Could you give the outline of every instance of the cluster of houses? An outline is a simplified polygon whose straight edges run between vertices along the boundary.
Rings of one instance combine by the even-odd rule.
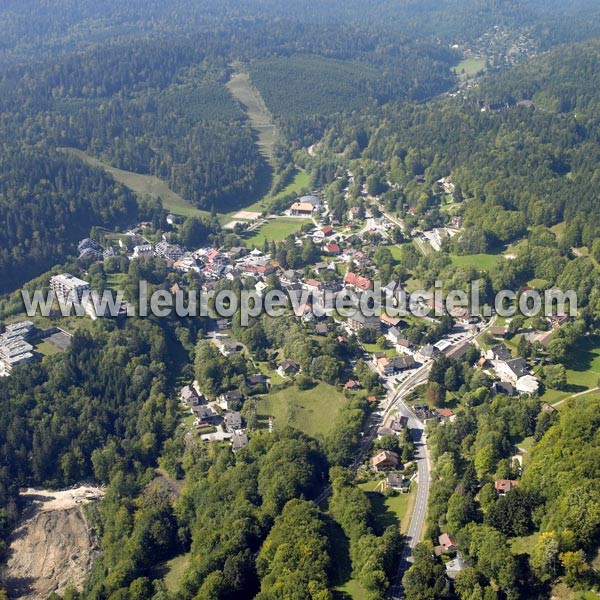
[[[116,255],[113,247],[105,248],[96,241],[89,238],[85,238],[79,242],[77,249],[80,259],[84,259],[103,260]]]
[[[232,391],[224,393],[214,402],[210,402],[196,389],[195,385],[187,385],[180,391],[180,400],[184,407],[189,410],[194,417],[194,425],[200,432],[202,441],[229,441],[234,452],[246,447],[249,442],[248,436],[245,430],[244,422],[240,412],[244,399],[243,395],[238,391]],[[210,433],[202,434],[202,430],[210,430]]]
[[[370,465],[372,470],[377,473],[387,473],[383,483],[387,489],[393,490],[402,493],[409,493],[411,484],[415,476],[408,476],[404,473],[398,472],[403,466],[397,453],[389,450],[383,450],[370,458]]]
[[[501,343],[496,345],[486,352],[477,365],[483,368],[490,367],[494,374],[501,380],[494,383],[494,392],[512,396],[518,394],[536,394],[539,390],[539,382],[530,372],[524,358],[520,357],[513,358],[512,354],[505,344]]]

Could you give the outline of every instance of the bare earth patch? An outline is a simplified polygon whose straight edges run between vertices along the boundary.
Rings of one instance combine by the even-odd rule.
[[[30,489],[20,495],[31,503],[22,522],[15,531],[11,540],[8,559],[3,574],[10,596],[28,600],[46,599],[51,592],[62,594],[69,585],[80,590],[91,568],[95,556],[98,550],[83,510],[83,504],[103,496],[102,490],[88,486],[70,490],[57,492]]]
[[[248,220],[252,221],[257,219],[261,217],[261,213],[259,212],[255,212],[251,211],[241,210],[232,217],[235,219]]]

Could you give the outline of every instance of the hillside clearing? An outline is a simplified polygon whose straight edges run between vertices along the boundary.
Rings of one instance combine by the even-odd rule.
[[[161,198],[164,209],[179,216],[210,216],[210,212],[200,210],[196,208],[170,189],[166,183],[154,176],[138,174],[113,167],[104,163],[82,151],[75,148],[61,148],[60,150],[78,158],[93,167],[100,168],[112,175],[115,180],[128,188],[139,196],[147,195]]]

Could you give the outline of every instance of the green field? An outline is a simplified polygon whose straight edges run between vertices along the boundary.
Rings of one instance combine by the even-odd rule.
[[[338,586],[334,589],[342,595],[342,597],[349,597],[353,600],[365,600],[369,597],[367,592],[356,579],[352,579],[341,585]]]
[[[476,255],[465,255],[463,256],[451,255],[451,258],[453,265],[461,267],[474,268],[483,271],[487,271],[495,267],[502,257],[498,254],[478,254]]]
[[[403,253],[402,246],[400,245],[390,245],[385,247],[391,252],[392,256],[396,261],[400,261],[402,257],[402,251]]]
[[[486,59],[467,58],[460,62],[455,68],[455,72],[462,78],[470,78],[475,76],[476,74],[485,69]]]
[[[412,484],[410,493],[386,497],[386,496],[378,491],[381,490],[381,480],[359,484],[360,488],[369,493],[375,519],[380,529],[384,529],[393,525],[398,526],[402,532],[407,531],[414,498],[415,498],[416,484]]]
[[[112,273],[107,276],[107,287],[117,291],[122,289],[127,280],[127,274],[123,273]]]
[[[165,210],[177,215],[186,216],[210,216],[210,212],[200,210],[196,208],[170,189],[165,182],[153,176],[139,174],[115,168],[102,162],[75,148],[64,148],[61,150],[78,158],[92,167],[101,168],[110,174],[118,182],[140,196],[148,195],[161,198]]]
[[[549,282],[546,280],[538,278],[535,278],[527,282],[528,286],[534,289],[544,289],[547,285],[548,287]]]
[[[540,536],[539,532],[528,536],[515,538],[510,541],[511,550],[514,555],[525,554],[531,555],[533,552]]]
[[[562,222],[550,228],[550,231],[554,233],[559,239],[563,236],[564,233],[566,228],[566,222]]]
[[[295,175],[291,183],[280,192],[274,196],[274,199],[281,198],[293,194],[299,194],[303,191],[309,189],[310,183],[310,176],[304,171],[298,171]]]
[[[375,343],[373,344],[363,343],[363,346],[366,352],[370,354],[377,352],[385,352],[387,357],[393,357],[397,356],[396,350],[392,348],[388,349],[383,349],[379,344]]]
[[[291,234],[300,231],[302,225],[311,221],[304,219],[282,217],[271,220],[244,236],[244,240],[247,247],[255,246],[262,249],[265,239],[272,241],[282,241]]]
[[[319,434],[324,435],[331,429],[339,409],[348,401],[335,387],[321,383],[309,390],[300,391],[295,385],[261,398],[257,401],[257,416],[261,425],[267,428],[269,415],[275,418],[274,425],[275,429],[281,429],[288,425],[299,429],[312,436]]]
[[[565,390],[547,390],[542,399],[547,402],[554,403],[562,400],[574,394],[581,393],[597,387],[600,379],[600,338],[596,337],[592,337],[581,342],[574,353],[569,358],[565,364],[567,371],[567,386]]]

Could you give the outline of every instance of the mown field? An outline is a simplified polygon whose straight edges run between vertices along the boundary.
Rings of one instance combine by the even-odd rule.
[[[461,77],[466,78],[474,77],[478,73],[483,70],[485,70],[485,66],[486,62],[485,59],[467,58],[460,62],[455,68],[456,73]]]
[[[245,210],[259,212],[268,211],[272,201],[294,194],[299,195],[309,190],[310,186],[310,176],[304,171],[297,171],[295,174],[293,179],[282,191],[275,195],[267,194],[256,202],[245,207]],[[235,214],[236,211],[232,211],[231,215]]]
[[[598,387],[600,379],[600,338],[596,337],[591,337],[580,344],[576,352],[573,352],[565,364],[567,371],[567,385],[565,390],[547,390],[541,399],[547,402],[552,403],[560,401],[574,394],[581,393],[594,388]]]
[[[227,85],[228,89],[236,100],[241,104],[244,109],[253,129],[256,131],[258,139],[257,143],[263,155],[269,162],[272,160],[274,144],[277,138],[277,134],[276,127],[266,106],[264,101],[251,85],[249,74],[238,69],[233,75]]]
[[[262,249],[265,239],[272,241],[281,241],[291,234],[300,230],[303,224],[309,222],[308,220],[295,218],[288,218],[282,217],[271,220],[244,236],[244,240],[247,247],[255,246]]]
[[[257,413],[259,422],[263,427],[267,427],[269,416],[274,416],[274,426],[277,430],[289,425],[303,431],[307,434],[312,436],[326,434],[331,428],[339,410],[348,400],[334,387],[324,383],[320,383],[310,390],[301,391],[294,385],[285,389],[260,398],[257,402]]]
[[[456,266],[479,269],[478,270],[486,271],[491,269],[497,265],[501,258],[501,255],[495,254],[478,254],[476,255],[467,255],[461,256],[455,255],[451,255],[452,263]]]

